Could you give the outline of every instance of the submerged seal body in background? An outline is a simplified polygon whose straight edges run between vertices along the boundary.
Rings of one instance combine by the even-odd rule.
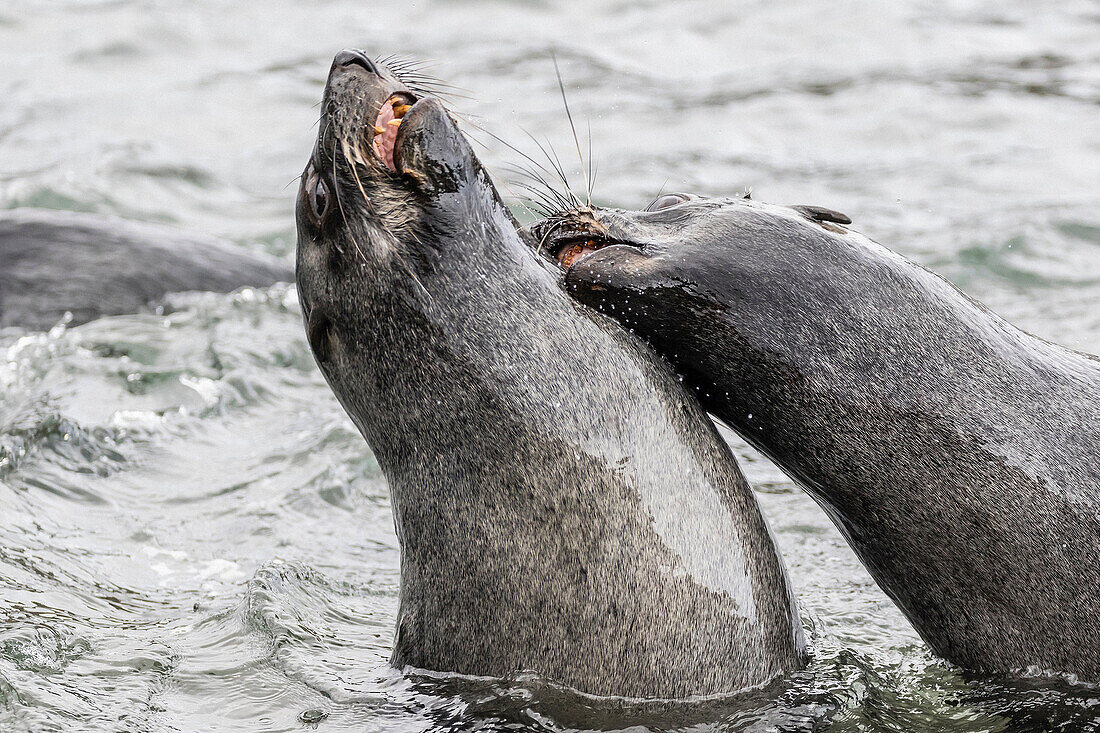
[[[559,287],[560,274],[533,254],[455,122],[434,98],[419,99],[389,72],[357,51],[337,55],[326,88],[318,143],[302,178],[298,207],[298,287],[311,347],[329,384],[368,442],[388,478],[401,552],[401,598],[392,658],[394,665],[499,677],[526,669],[586,693],[651,698],[723,693],[764,682],[801,665],[802,635],[781,560],[749,487],[708,419],[660,361],[613,322],[574,304]]]
[[[875,578],[937,654],[966,667],[996,671],[1032,667],[1100,679],[1100,360],[1032,337],[1010,325],[932,273],[841,225],[847,218],[829,210],[673,195],[659,198],[644,212],[605,210],[567,214],[532,227],[542,246],[567,266],[566,289],[583,302],[616,318],[672,361],[704,406],[794,477],[823,506]]]
[[[134,222],[107,216],[50,210],[18,209],[0,214],[0,325],[45,330],[60,322],[67,312],[72,314],[71,325],[78,325],[102,316],[135,313],[169,293],[191,291],[226,292],[247,286],[262,287],[293,279],[292,267],[277,258],[250,253],[220,240],[190,235],[161,226]]]

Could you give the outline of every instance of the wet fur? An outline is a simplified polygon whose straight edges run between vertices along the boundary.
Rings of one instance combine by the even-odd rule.
[[[278,259],[250,253],[229,243],[182,233],[167,228],[104,216],[69,212],[23,209],[0,214],[0,326],[16,326],[29,329],[48,329],[63,319],[67,311],[72,314],[71,326],[103,316],[135,313],[171,292],[196,291],[228,291],[247,286],[261,287],[293,279],[292,268]]]
[[[407,113],[395,157],[402,173],[390,173],[375,160],[354,162],[341,155],[344,145],[319,144],[312,163],[339,193],[343,207],[318,225],[311,219],[304,187],[299,202],[298,285],[315,353],[329,384],[370,445],[388,479],[402,558],[401,600],[392,660],[395,665],[500,677],[527,670],[587,693],[650,698],[726,693],[764,682],[801,665],[802,636],[781,560],[747,483],[713,427],[660,361],[611,321],[580,308],[562,292],[555,272],[533,254],[464,138],[440,104],[429,99]],[[354,142],[398,79],[334,67],[324,102],[330,123],[321,139]],[[390,201],[401,201],[396,225],[387,219]],[[344,107],[366,108],[360,118]]]
[[[579,262],[565,279],[575,297],[617,318],[675,363],[704,406],[781,466],[821,503],[873,575],[938,654],[963,666],[984,670],[1043,669],[1100,679],[1100,361],[1018,331],[943,279],[856,233],[835,226],[836,216],[736,200],[696,200],[659,212],[599,211],[596,225],[612,238],[642,245],[608,247]]]

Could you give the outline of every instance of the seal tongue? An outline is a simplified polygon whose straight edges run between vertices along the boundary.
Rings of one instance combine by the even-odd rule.
[[[407,101],[400,96],[396,95],[386,100],[382,105],[376,120],[374,129],[373,148],[386,167],[396,172],[396,167],[393,156],[394,148],[398,130],[402,118],[409,108]]]

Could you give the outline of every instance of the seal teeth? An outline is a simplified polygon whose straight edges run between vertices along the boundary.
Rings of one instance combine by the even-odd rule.
[[[384,165],[394,172],[393,152],[401,119],[400,108],[408,109],[407,100],[403,95],[395,94],[390,97],[382,104],[373,126],[372,148]]]
[[[411,105],[405,104],[399,104],[395,103],[393,106],[394,113],[397,118],[403,117],[407,111],[411,108]]]
[[[606,246],[606,242],[599,242],[590,239],[580,243],[567,244],[557,253],[556,258],[561,266],[565,269],[569,269],[571,266],[584,257]]]

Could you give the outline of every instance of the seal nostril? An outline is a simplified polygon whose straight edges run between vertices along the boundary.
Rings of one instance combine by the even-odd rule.
[[[375,64],[362,52],[354,49],[344,49],[335,56],[334,61],[334,66],[347,66],[356,65],[360,66],[371,73],[378,74]]]

